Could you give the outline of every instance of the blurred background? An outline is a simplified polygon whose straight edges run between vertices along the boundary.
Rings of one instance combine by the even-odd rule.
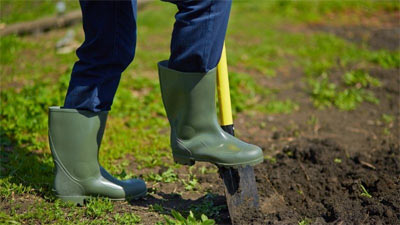
[[[169,128],[159,90],[156,63],[169,57],[170,36],[177,10],[173,4],[159,1],[139,1],[137,50],[135,59],[124,73],[113,105],[102,146],[100,160],[103,166],[120,178],[140,176],[150,184],[151,203],[136,206],[122,203],[111,205],[105,200],[98,199],[86,208],[70,208],[56,200],[52,191],[53,164],[47,140],[47,110],[49,106],[63,104],[73,63],[77,60],[75,50],[84,41],[78,1],[26,0],[0,0],[0,75],[1,79],[0,138],[0,188],[0,221],[24,223],[122,223],[126,221],[133,223],[153,224],[163,220],[163,215],[171,216],[162,207],[158,192],[178,192],[182,197],[172,204],[178,205],[187,200],[224,192],[214,182],[201,177],[211,176],[218,180],[215,166],[200,163],[188,170],[172,163],[169,146]],[[262,147],[267,161],[272,160],[289,142],[303,138],[330,138],[341,144],[349,155],[379,149],[383,142],[391,144],[399,143],[400,31],[399,1],[299,1],[250,1],[240,0],[233,3],[226,41],[232,99],[237,136]],[[198,206],[190,209],[200,215],[204,213],[215,220],[227,210],[212,204],[204,207],[215,211],[206,211]]]

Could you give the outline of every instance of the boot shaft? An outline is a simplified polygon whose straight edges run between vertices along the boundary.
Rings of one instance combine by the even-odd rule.
[[[168,61],[163,61],[158,64],[160,84],[163,101],[171,127],[172,135],[176,134],[179,139],[188,139],[199,133],[213,129],[218,123],[216,115],[215,90],[216,76],[216,68],[206,73],[189,73],[176,71],[166,67]]]
[[[49,141],[55,163],[63,167],[74,177],[83,179],[99,173],[98,152],[104,132],[107,118],[107,112],[94,113],[86,110],[66,109],[58,107],[50,107],[49,112]]]

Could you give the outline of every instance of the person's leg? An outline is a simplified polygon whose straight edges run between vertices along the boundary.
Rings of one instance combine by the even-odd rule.
[[[171,45],[171,54],[168,63],[168,67],[175,70],[183,72],[207,72],[216,67],[220,58],[225,37],[231,6],[231,0],[183,0],[181,1],[171,1],[178,6],[178,12],[175,17],[176,19],[172,36]]]
[[[134,57],[136,36],[136,0],[95,1],[85,1],[80,1],[83,15],[83,23],[85,34],[85,41],[77,52],[80,61],[75,63],[64,107],[49,107],[49,143],[56,169],[54,183],[57,197],[65,201],[83,204],[84,200],[92,196],[101,196],[108,197],[114,200],[135,199],[144,196],[147,190],[144,181],[139,179],[119,180],[111,176],[105,169],[100,166],[98,159],[99,150],[106,124],[107,117],[119,82],[121,73],[128,65]]]
[[[246,143],[223,131],[218,123],[216,115],[215,93],[216,85],[216,67],[220,58],[226,31],[231,2],[226,0],[202,0],[190,1],[184,0],[182,1],[173,1],[178,7],[179,11],[176,15],[176,22],[174,28],[171,46],[171,55],[169,61],[163,61],[158,63],[161,91],[163,101],[171,128],[171,146],[174,160],[178,163],[191,165],[196,161],[203,161],[210,162],[222,167],[239,167],[261,163],[263,159],[262,149],[257,146]]]
[[[96,112],[110,110],[120,79],[121,74],[134,58],[136,41],[136,0],[100,1],[92,1],[80,0],[83,18],[83,25],[85,36],[85,41],[76,52],[79,59],[74,65],[68,90],[64,105],[65,108],[81,109]]]

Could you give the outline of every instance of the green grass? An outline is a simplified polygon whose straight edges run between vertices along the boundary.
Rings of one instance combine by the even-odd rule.
[[[366,87],[379,87],[381,84],[379,80],[370,76],[369,74],[361,70],[355,71],[350,71],[344,74],[342,78],[342,85],[339,89],[339,85],[330,82],[328,77],[325,73],[321,77],[315,78],[309,78],[308,81],[311,90],[310,93],[313,100],[314,105],[318,108],[323,108],[327,107],[334,106],[342,110],[354,110],[360,104],[365,101],[375,104],[379,104],[379,101],[372,92],[366,89]]]
[[[375,105],[380,104],[373,91],[381,86],[380,80],[368,73],[369,68],[400,69],[400,51],[372,50],[361,44],[350,42],[334,35],[321,32],[306,32],[285,30],[293,26],[324,22],[327,14],[335,13],[339,21],[351,21],[359,18],[360,12],[368,15],[381,10],[390,11],[399,10],[399,5],[394,2],[350,1],[262,1],[256,2],[238,1],[234,3],[226,41],[228,54],[232,103],[235,117],[238,113],[289,114],[301,110],[301,105],[295,99],[278,97],[283,91],[292,88],[290,82],[280,89],[265,85],[281,76],[279,72],[286,68],[293,68],[300,78],[295,81],[304,84],[304,92],[317,109],[336,108],[343,110],[354,110],[365,102]],[[142,223],[146,220],[133,213],[118,213],[113,203],[106,199],[93,199],[84,207],[74,207],[56,200],[52,188],[53,163],[47,141],[47,110],[50,105],[62,105],[68,83],[71,69],[76,57],[74,53],[59,55],[54,49],[55,44],[64,34],[63,30],[45,34],[25,37],[7,36],[0,39],[1,92],[0,131],[0,196],[11,209],[6,213],[0,212],[0,222],[12,223],[101,224],[129,224]],[[189,192],[194,191],[201,192],[195,172],[185,177],[179,176],[170,156],[168,123],[161,99],[156,71],[156,62],[168,58],[169,37],[174,21],[173,16],[176,10],[172,4],[156,2],[138,14],[138,46],[135,60],[124,73],[109,118],[100,156],[100,163],[118,178],[124,179],[140,176],[129,170],[132,166],[138,170],[164,167],[171,168],[159,173],[150,172],[143,175],[145,180],[157,183],[179,183]],[[34,19],[54,14],[54,1],[1,1],[1,22],[6,24]],[[202,215],[212,218],[217,218],[222,207],[214,205],[207,197],[203,202],[181,212],[185,217],[169,212],[160,205],[153,205],[153,212],[167,216],[158,224],[213,224]],[[394,123],[394,116],[384,114],[381,119],[387,128]],[[26,206],[15,200],[28,195],[32,202],[28,209],[22,210]],[[80,43],[83,39],[81,27],[76,25],[77,39]],[[78,8],[77,1],[67,1],[70,9]],[[215,170],[203,168],[200,173],[215,173]],[[310,118],[310,125],[318,124],[318,118]],[[277,159],[266,157],[273,163]]]
[[[23,1],[5,0],[0,1],[0,10],[1,14],[0,23],[10,24],[18,22],[22,22],[36,19],[41,18],[47,16],[55,16],[57,12],[56,5],[57,1],[53,0],[32,0],[28,1],[28,0]],[[68,0],[65,1],[66,7],[66,11],[68,11],[79,8],[79,1],[72,1]]]

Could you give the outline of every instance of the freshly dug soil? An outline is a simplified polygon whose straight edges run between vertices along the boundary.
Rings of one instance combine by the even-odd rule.
[[[316,139],[312,140],[302,139],[291,143],[281,153],[277,154],[275,160],[265,162],[255,168],[260,197],[261,208],[263,215],[253,223],[256,224],[296,224],[302,220],[309,221],[313,224],[400,224],[400,150],[398,145],[383,143],[381,148],[369,155],[357,154],[350,158],[347,152],[333,141],[328,139],[322,140]],[[248,224],[248,219],[242,224]]]

